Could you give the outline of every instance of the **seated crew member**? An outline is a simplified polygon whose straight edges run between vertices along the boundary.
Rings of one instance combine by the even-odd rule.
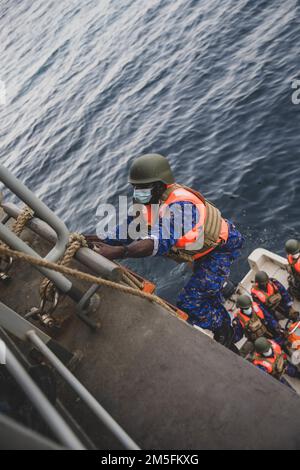
[[[177,306],[189,315],[189,322],[210,330],[214,333],[216,340],[229,347],[232,337],[231,319],[223,304],[222,288],[229,277],[232,263],[239,257],[243,242],[243,237],[232,222],[225,220],[221,215],[220,211],[211,204],[197,191],[175,183],[174,177],[168,161],[165,157],[157,154],[142,155],[134,161],[130,170],[129,182],[133,185],[133,192],[134,202],[144,205],[144,212],[149,231],[148,235],[134,241],[127,239],[112,240],[108,237],[104,243],[97,243],[97,249],[99,253],[110,259],[138,258],[152,256],[168,256],[180,262],[193,262],[193,275],[179,296]],[[192,227],[186,228],[182,213],[188,207],[192,215]],[[178,212],[182,220],[180,232],[176,229],[174,221]],[[152,216],[152,204],[158,205],[158,214],[156,218]],[[121,231],[118,227],[117,234]],[[168,231],[169,236],[165,236]]]
[[[289,265],[289,271],[290,275],[289,280],[290,291],[294,298],[300,301],[300,242],[294,239],[290,239],[292,240],[288,240],[285,246],[287,254],[287,257]]]
[[[259,271],[255,277],[255,284],[251,291],[252,296],[254,301],[260,306],[264,313],[268,312],[276,318],[276,312],[279,311],[287,318],[293,320],[297,320],[299,313],[293,307],[293,300],[285,287],[277,280],[269,277],[267,273],[263,271]]]
[[[287,349],[290,355],[295,351],[300,351],[300,321],[299,321],[292,323],[289,327],[288,326],[286,338],[287,336]]]
[[[241,295],[237,300],[237,306],[239,309],[236,313],[235,319],[233,320],[234,332],[235,330],[234,339],[235,343],[241,340],[244,335],[250,342],[255,342],[255,340],[261,337],[266,336],[275,340],[280,343],[283,343],[284,339],[283,333],[277,321],[272,315],[267,312],[265,314],[259,306],[247,295]]]
[[[291,377],[300,379],[300,373],[296,367],[288,362],[286,354],[282,350],[280,346],[275,341],[267,339],[263,337],[257,339],[254,344],[255,352],[251,360],[254,365],[266,373],[270,374],[273,377],[285,384],[289,385],[285,380],[283,376],[285,373]]]

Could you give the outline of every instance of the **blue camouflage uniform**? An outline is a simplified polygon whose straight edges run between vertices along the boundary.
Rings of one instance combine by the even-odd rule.
[[[283,315],[284,314],[287,318],[289,314],[289,309],[291,308],[293,304],[293,300],[288,291],[279,281],[273,278],[270,278],[270,280],[277,288],[282,297],[281,303],[280,303],[279,307],[282,311]],[[257,302],[260,307],[263,311],[265,315],[273,315],[274,317],[274,312],[270,309],[262,302],[260,300],[255,294],[251,294],[255,302]]]
[[[189,315],[189,322],[197,325],[203,328],[215,332],[226,323],[230,326],[231,322],[230,316],[223,304],[225,300],[222,294],[222,289],[225,283],[229,278],[231,265],[239,256],[244,240],[240,233],[232,222],[228,222],[229,228],[229,237],[226,243],[215,249],[207,255],[193,263],[193,273],[191,278],[180,294],[178,299],[177,306]],[[198,211],[195,205],[187,201],[181,201],[172,204],[168,207],[173,209],[173,213],[166,228],[164,217],[160,218],[155,230],[148,236],[154,240],[154,250],[152,256],[163,256],[169,253],[171,249],[182,235],[186,233],[184,226],[184,218],[182,222],[183,226],[182,233],[178,234],[174,224],[173,216],[178,209],[182,211],[183,206],[191,205],[192,213],[192,226],[194,227],[198,221],[199,217]],[[120,229],[117,227],[116,234],[119,242],[127,244],[133,240],[119,238]],[[112,244],[116,244],[116,240],[111,240],[109,236],[105,241]],[[130,217],[127,220],[127,225],[134,219]],[[163,236],[168,232],[171,235],[167,237]]]
[[[178,299],[177,306],[189,315],[189,322],[197,325],[204,329],[208,329],[215,333],[224,323],[231,324],[231,319],[229,314],[223,305],[225,300],[222,294],[222,290],[225,283],[229,278],[231,265],[239,256],[244,240],[240,233],[232,222],[228,222],[229,228],[229,237],[226,243],[217,248],[201,259],[194,262],[193,267],[193,274],[191,278],[180,294]]]

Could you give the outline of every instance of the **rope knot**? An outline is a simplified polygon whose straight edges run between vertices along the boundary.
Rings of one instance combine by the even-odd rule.
[[[67,245],[66,250],[62,258],[56,263],[62,266],[69,266],[77,252],[81,247],[87,247],[87,242],[84,236],[80,233],[74,232],[69,235],[69,240]],[[45,298],[50,301],[54,301],[56,292],[55,287],[52,282],[45,278],[42,282],[40,286],[40,294],[41,298]]]

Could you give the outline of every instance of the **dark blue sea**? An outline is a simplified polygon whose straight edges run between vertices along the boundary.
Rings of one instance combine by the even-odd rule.
[[[127,180],[130,161],[144,152],[160,152],[170,159],[178,181],[200,190],[220,207],[226,217],[234,220],[246,237],[246,245],[240,260],[233,269],[233,279],[238,280],[248,269],[247,256],[255,247],[264,247],[283,254],[285,239],[300,236],[300,200],[299,187],[300,165],[300,105],[292,103],[292,81],[300,78],[299,42],[300,34],[299,0],[67,0],[0,0],[0,78],[6,87],[6,105],[0,105],[0,161],[7,166],[65,221],[71,231],[94,232],[97,205],[102,202],[115,203],[119,195],[131,194]],[[160,295],[173,300],[189,273],[188,268],[160,258],[129,262],[136,270],[158,283]]]

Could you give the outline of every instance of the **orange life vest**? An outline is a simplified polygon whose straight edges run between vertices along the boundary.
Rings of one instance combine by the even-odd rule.
[[[173,252],[176,256],[176,252],[182,253],[191,257],[190,261],[194,261],[208,254],[221,244],[228,240],[229,232],[228,223],[219,215],[216,216],[216,213],[220,214],[218,210],[211,205],[201,194],[189,188],[184,187],[177,184],[167,186],[166,199],[164,196],[159,207],[159,216],[163,217],[170,205],[175,203],[184,202],[189,202],[196,206],[199,214],[198,222],[192,229],[177,240]],[[152,227],[156,220],[151,211],[151,205],[146,206],[147,212],[147,219],[148,225]],[[217,235],[214,240],[209,239],[210,234],[216,231],[216,226],[219,216],[220,221],[220,225],[217,229]],[[216,211],[212,217],[211,214],[214,210]]]
[[[287,356],[282,350],[280,346],[276,342],[269,340],[271,346],[273,350],[273,356],[268,358],[261,355],[257,353],[254,354],[253,364],[256,366],[263,366],[267,371],[271,375],[280,378],[285,372]]]
[[[257,304],[253,303],[252,311],[253,310],[252,316],[248,316],[244,314],[242,310],[239,310],[236,315],[244,331],[246,336],[249,340],[254,341],[258,338],[263,336],[267,333],[267,329],[264,324],[265,317],[263,312]]]
[[[295,274],[300,276],[300,256],[297,261],[291,256],[293,255],[289,255],[288,257],[288,261],[290,266],[292,270]]]
[[[300,323],[299,321],[294,323],[289,327],[288,331],[289,333],[288,339],[289,347],[294,350],[300,350],[300,335],[298,335],[296,331],[299,327],[300,329]]]
[[[255,284],[251,291],[252,295],[257,297],[260,301],[268,307],[275,308],[277,308],[282,300],[282,297],[277,288],[270,280],[267,286],[267,292],[266,292],[259,288],[258,284]]]

